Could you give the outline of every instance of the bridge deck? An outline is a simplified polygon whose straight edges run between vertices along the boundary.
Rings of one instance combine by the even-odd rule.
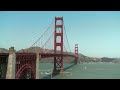
[[[60,54],[46,53],[39,53],[40,56],[41,54],[41,58],[54,57],[63,57],[61,56],[66,57],[72,57],[76,58],[75,55],[69,54]],[[30,56],[28,57],[36,57],[36,53],[16,53],[17,58],[18,57],[22,56],[26,57]],[[6,56],[5,57],[10,55],[8,54],[10,53],[0,53],[0,57]]]
[[[0,56],[8,56],[10,54],[8,53],[0,53]]]

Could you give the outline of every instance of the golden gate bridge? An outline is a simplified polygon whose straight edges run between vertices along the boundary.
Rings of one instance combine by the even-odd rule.
[[[68,40],[65,28],[63,17],[55,17],[55,18],[49,26],[44,32],[30,47],[30,48],[33,47],[40,46],[41,44],[41,48],[38,50],[33,50],[36,52],[31,52],[28,50],[24,50],[21,52],[16,52],[14,49],[14,47],[9,48],[9,53],[0,53],[0,78],[7,79],[39,79],[39,63],[42,58],[49,58],[53,57],[54,61],[53,74],[57,73],[61,73],[60,74],[64,72],[64,70],[63,63],[64,65],[63,58],[66,57],[73,57],[75,61],[74,63],[77,64],[78,62],[79,57],[78,56],[78,44],[75,44],[75,49],[74,54],[72,53],[71,52],[70,46]],[[51,45],[53,48],[53,52],[46,52],[44,48],[47,47],[48,44],[49,50]],[[45,35],[47,32],[52,35],[43,43],[42,39],[44,38],[42,37],[46,37],[49,35]],[[52,25],[53,23],[54,25],[54,29],[50,29],[54,32],[53,33],[49,32],[48,32],[50,28]],[[68,52],[66,48],[70,48],[69,49],[70,51]],[[65,45],[66,41],[67,43],[67,47]],[[37,44],[39,41],[40,43],[37,46]],[[65,35],[64,33],[65,31]]]

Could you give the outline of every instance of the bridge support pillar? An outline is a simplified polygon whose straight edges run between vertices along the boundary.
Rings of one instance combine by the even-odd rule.
[[[75,64],[79,63],[78,62],[78,44],[75,44],[75,56],[76,56],[75,60]]]
[[[54,37],[54,54],[57,54],[62,55],[63,53],[63,17],[55,17],[55,24]],[[63,73],[63,56],[55,56],[54,59],[54,68],[53,73]]]
[[[38,52],[37,54],[36,63],[36,79],[39,79],[39,61],[41,58],[41,54],[40,56]]]
[[[63,74],[64,70],[63,68],[57,69],[54,68],[53,70],[53,74]]]
[[[16,56],[15,52],[14,47],[10,47],[12,48],[9,48],[9,54],[7,68],[6,79],[15,79],[15,75],[16,61]]]

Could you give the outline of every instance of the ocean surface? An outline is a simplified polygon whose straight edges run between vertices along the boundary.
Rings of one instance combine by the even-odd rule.
[[[39,75],[40,79],[120,79],[120,64],[110,63],[86,63],[74,65],[75,64],[71,65],[73,64],[64,63],[64,71],[66,71],[62,74],[57,75],[53,77],[51,73],[52,73],[53,69],[53,63],[40,63],[39,71]]]

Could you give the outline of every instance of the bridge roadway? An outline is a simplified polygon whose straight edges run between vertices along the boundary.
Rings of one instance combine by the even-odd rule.
[[[0,78],[5,79],[5,78],[8,79],[16,79],[14,78],[18,79],[27,78],[25,77],[26,75],[27,70],[31,70],[30,69],[32,70],[32,74],[30,78],[29,76],[29,78],[37,79],[39,77],[39,73],[38,75],[39,72],[37,72],[39,68],[39,62],[41,59],[42,58],[58,57],[72,57],[76,59],[78,58],[74,56],[76,55],[68,54],[61,54],[45,53],[24,53],[26,52],[19,53],[15,52],[17,53],[0,53]]]
[[[26,59],[24,60],[28,59],[30,60],[31,59],[36,59],[36,53],[16,53],[16,56],[17,60],[23,60]],[[40,57],[43,58],[56,57],[63,57],[61,56],[66,57],[72,57],[76,58],[75,55],[71,54],[60,54],[46,53],[39,53]],[[8,57],[9,55],[9,53],[0,53],[0,57]]]

